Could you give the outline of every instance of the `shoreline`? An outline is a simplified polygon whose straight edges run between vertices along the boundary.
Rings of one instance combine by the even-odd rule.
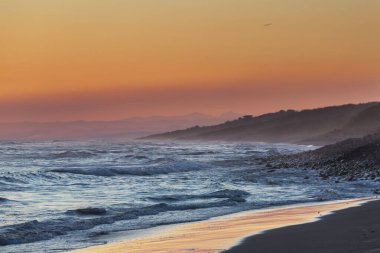
[[[309,203],[248,211],[213,218],[203,221],[170,225],[162,229],[158,228],[153,228],[156,233],[141,233],[141,236],[125,236],[123,241],[113,242],[103,245],[70,251],[72,253],[107,253],[126,252],[141,253],[145,252],[158,253],[170,252],[177,253],[182,252],[205,253],[216,253],[233,250],[254,235],[262,234],[266,234],[266,231],[302,224],[313,223],[323,217],[337,211],[361,205],[371,201],[375,198],[366,198],[334,201],[319,203]]]
[[[242,242],[227,250],[221,253],[250,253],[254,250],[255,253],[289,253],[296,252],[319,253],[347,253],[380,252],[380,216],[377,214],[380,209],[380,200],[375,201],[369,201],[357,207],[338,210],[332,215],[328,215],[316,222],[284,227],[267,231],[263,233],[245,238]]]

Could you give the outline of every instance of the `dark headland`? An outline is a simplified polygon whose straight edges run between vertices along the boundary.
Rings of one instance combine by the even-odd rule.
[[[352,104],[299,111],[290,110],[267,114],[255,117],[247,116],[215,126],[195,127],[146,137],[145,139],[160,140],[188,141],[195,140],[207,141],[211,140],[222,141],[254,141],[294,143],[299,144],[310,144],[322,146],[316,150],[290,155],[281,155],[271,154],[270,156],[253,158],[258,163],[273,169],[289,168],[312,169],[318,170],[322,178],[336,177],[337,181],[342,180],[348,180],[367,179],[380,181],[380,103],[374,102],[363,104]],[[380,192],[380,188],[374,190]]]
[[[380,201],[372,201],[361,206],[345,209],[324,217],[320,220],[316,222],[286,227],[273,230],[247,238],[240,244],[222,253],[371,253],[380,252]]]
[[[194,141],[249,141],[279,143],[312,144],[320,146],[335,143],[350,138],[356,138],[375,133],[380,127],[380,102],[373,102],[362,104],[350,104],[298,111],[292,110],[282,111],[255,116],[248,115],[221,124],[210,126],[196,126],[186,129],[148,136],[143,138],[147,140]]]

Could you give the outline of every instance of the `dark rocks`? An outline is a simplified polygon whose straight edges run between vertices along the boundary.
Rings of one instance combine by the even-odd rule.
[[[266,165],[267,168],[272,168],[274,166],[272,164],[268,163]]]
[[[343,180],[354,181],[358,179],[377,180],[380,176],[380,133],[378,134],[370,135],[362,138],[350,139],[330,145],[325,146],[316,150],[289,155],[277,155],[269,156],[262,161],[266,163],[268,168],[299,168],[319,170],[320,177],[324,180],[331,178],[340,178]]]
[[[8,245],[7,239],[6,241],[4,238],[0,238],[0,246],[4,246]]]
[[[105,215],[107,213],[106,209],[102,208],[98,208],[88,207],[89,208],[78,209],[70,211],[69,212],[69,213],[73,213],[73,212],[77,214],[84,215]]]
[[[206,194],[205,194],[199,197],[217,198],[223,198],[234,199],[238,199],[239,202],[241,197],[242,198],[243,198],[250,195],[248,192],[241,190],[232,190],[224,189],[226,190],[222,190]]]
[[[235,202],[242,203],[246,202],[246,199],[242,197],[233,197],[235,198],[231,198],[228,200]]]

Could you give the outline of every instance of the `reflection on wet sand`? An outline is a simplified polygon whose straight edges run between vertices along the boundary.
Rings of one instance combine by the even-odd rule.
[[[73,251],[73,253],[147,253],[183,253],[187,252],[198,253],[215,253],[220,252],[236,244],[245,237],[267,230],[286,226],[299,224],[313,221],[319,217],[334,211],[359,205],[370,199],[354,199],[351,200],[304,206],[293,206],[289,207],[246,212],[212,219],[210,220],[178,225],[165,230],[161,233],[155,235],[102,246],[93,247],[85,249]]]

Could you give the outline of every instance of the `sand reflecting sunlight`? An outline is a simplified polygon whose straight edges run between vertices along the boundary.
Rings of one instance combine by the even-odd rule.
[[[123,252],[144,253],[148,252],[153,253],[179,253],[183,252],[204,253],[215,253],[227,249],[236,244],[242,239],[248,236],[267,230],[285,226],[299,224],[313,221],[317,218],[330,212],[359,205],[368,201],[370,199],[354,199],[352,200],[333,202],[304,206],[293,206],[281,208],[245,212],[237,214],[215,218],[210,220],[178,225],[162,230],[161,232],[138,239],[133,239],[122,242],[73,251],[73,253],[106,253]]]

